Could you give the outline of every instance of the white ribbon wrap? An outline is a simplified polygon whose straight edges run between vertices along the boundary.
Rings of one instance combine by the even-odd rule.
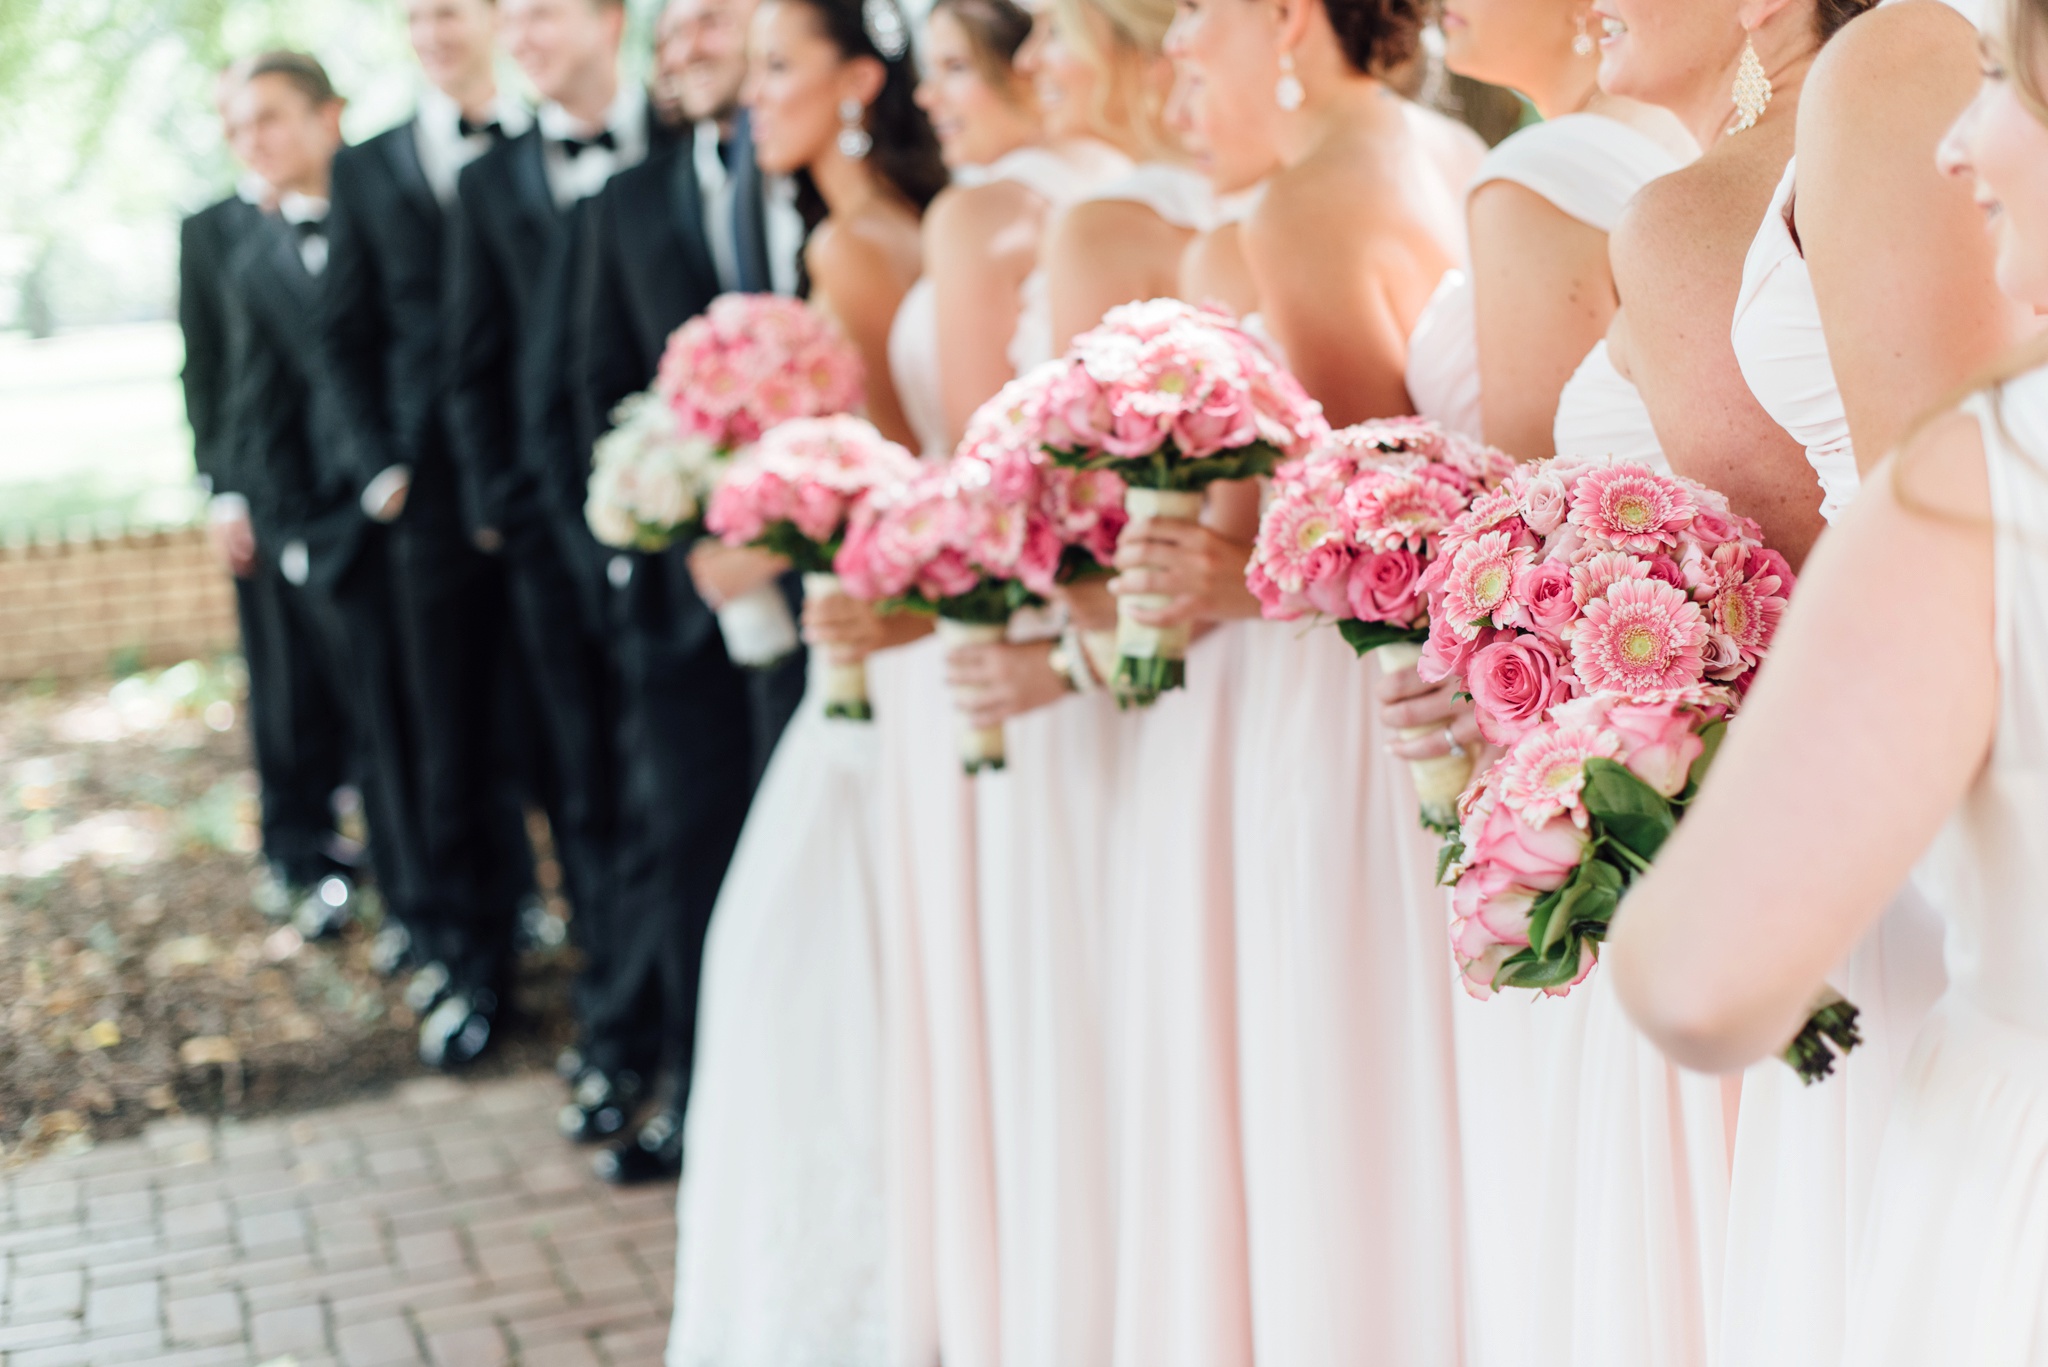
[[[1156,628],[1133,621],[1129,615],[1132,610],[1159,610],[1171,605],[1172,596],[1153,594],[1131,594],[1118,597],[1117,649],[1120,656],[1132,659],[1185,660],[1193,630],[1188,624]],[[1197,491],[1167,491],[1132,487],[1125,490],[1125,508],[1133,524],[1158,519],[1198,521],[1203,505],[1203,494]]]
[[[774,664],[797,649],[799,642],[797,626],[779,586],[772,582],[732,599],[717,610],[716,616],[728,656],[733,663],[743,667],[758,668]]]
[[[960,717],[958,738],[960,758],[966,773],[975,774],[984,769],[1004,767],[1006,760],[1004,733],[1001,727],[977,728],[966,720],[966,705],[979,700],[979,690],[955,688],[954,694]],[[961,646],[1003,643],[1007,634],[1007,626],[964,622],[940,617],[936,625],[940,642],[947,652]]]
[[[1456,827],[1458,801],[1472,778],[1474,762],[1470,753],[1409,761],[1424,820],[1434,829],[1447,831]],[[1397,642],[1379,646],[1370,652],[1384,674],[1411,668],[1419,662],[1422,646],[1408,642]],[[1405,741],[1439,734],[1444,728],[1421,727],[1397,728],[1397,735]]]
[[[843,664],[829,660],[829,651],[820,649],[816,655],[822,662],[818,669],[826,715],[862,720],[872,716],[868,697],[865,661]],[[802,576],[806,600],[827,598],[845,593],[837,574],[809,572]]]

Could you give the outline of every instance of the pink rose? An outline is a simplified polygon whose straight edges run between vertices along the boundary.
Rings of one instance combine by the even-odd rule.
[[[1495,994],[1494,981],[1507,959],[1517,952],[1517,947],[1492,943],[1473,955],[1458,954],[1462,985],[1469,996],[1481,1001],[1489,1000]]]
[[[1517,577],[1513,591],[1514,598],[1521,608],[1521,620],[1528,628],[1557,640],[1564,628],[1577,616],[1578,608],[1574,597],[1572,572],[1567,564],[1557,559],[1547,559],[1524,569]]]
[[[1348,585],[1348,604],[1352,615],[1362,621],[1406,625],[1415,622],[1419,608],[1417,591],[1424,563],[1414,552],[1404,549],[1365,553],[1352,564]]]
[[[1490,628],[1481,629],[1476,636],[1468,640],[1459,635],[1449,620],[1432,605],[1430,631],[1418,663],[1418,675],[1424,683],[1437,683],[1447,679],[1462,676],[1473,654],[1500,637],[1502,633]]]
[[[1697,719],[1690,713],[1668,704],[1644,704],[1621,702],[1608,707],[1605,720],[1607,729],[1621,736],[1623,744],[1622,762],[1638,777],[1666,798],[1676,797],[1686,787],[1692,766],[1705,748],[1695,728]]]
[[[1519,882],[1509,869],[1489,863],[1481,863],[1469,868],[1459,880],[1452,896],[1453,913],[1470,922],[1475,922],[1497,942],[1519,947],[1528,945],[1528,918],[1538,893]]]
[[[1541,893],[1562,887],[1587,855],[1586,837],[1568,817],[1555,817],[1536,828],[1520,818],[1511,806],[1501,802],[1489,812],[1468,855],[1471,866],[1499,868],[1524,885]]]
[[[1557,650],[1537,637],[1517,636],[1496,641],[1473,654],[1465,669],[1466,686],[1473,698],[1481,731],[1494,745],[1511,746],[1541,722],[1547,710],[1566,695],[1570,684]]]

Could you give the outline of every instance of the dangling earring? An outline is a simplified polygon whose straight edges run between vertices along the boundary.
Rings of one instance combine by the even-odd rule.
[[[1305,90],[1295,71],[1295,64],[1291,52],[1282,52],[1279,61],[1281,73],[1275,89],[1275,97],[1278,107],[1285,111],[1294,111],[1301,107],[1305,99]]]
[[[865,159],[872,147],[872,138],[863,126],[865,108],[857,99],[847,98],[840,103],[839,110],[842,126],[836,141],[837,150],[849,160]]]
[[[1734,85],[1735,121],[1730,130],[1731,134],[1752,129],[1770,103],[1773,93],[1771,84],[1754,48],[1753,41],[1746,40]]]
[[[1572,49],[1575,54],[1581,57],[1591,56],[1597,51],[1597,45],[1588,30],[1588,12],[1582,11],[1575,16],[1575,34],[1572,44]]]

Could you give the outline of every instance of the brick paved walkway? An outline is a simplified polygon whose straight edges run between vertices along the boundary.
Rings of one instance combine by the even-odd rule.
[[[385,1099],[248,1124],[162,1121],[143,1138],[34,1164],[0,1178],[0,1367],[307,1367],[433,1364],[437,1367],[656,1367],[672,1298],[673,1186],[615,1192],[587,1176],[587,1153],[567,1147],[552,1131],[560,1084],[548,1076],[468,1085],[436,1078],[410,1082]]]

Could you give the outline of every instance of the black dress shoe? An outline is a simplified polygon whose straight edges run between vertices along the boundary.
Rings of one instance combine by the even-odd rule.
[[[419,1029],[419,1055],[422,1063],[431,1068],[452,1071],[469,1065],[484,1053],[496,1035],[498,1004],[496,994],[485,988],[451,991],[427,1016]]]
[[[630,1069],[609,1073],[595,1067],[587,1067],[575,1078],[570,1101],[558,1111],[558,1129],[566,1139],[579,1143],[593,1143],[611,1139],[623,1133],[645,1090],[640,1075]]]
[[[682,1170],[683,1116],[679,1110],[664,1108],[653,1115],[640,1129],[631,1141],[598,1154],[593,1161],[593,1171],[601,1180],[614,1185],[628,1185],[675,1180]]]
[[[342,873],[330,873],[324,877],[299,901],[292,914],[291,924],[307,942],[335,935],[356,917],[357,890],[352,879]]]

